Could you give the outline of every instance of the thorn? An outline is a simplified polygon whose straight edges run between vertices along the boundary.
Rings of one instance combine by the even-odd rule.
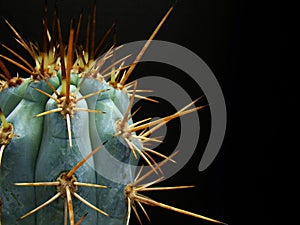
[[[88,214],[89,213],[87,213],[83,215],[80,219],[75,225],[80,225],[84,220]]]
[[[135,187],[135,190],[136,192],[147,189],[148,187],[161,181],[165,178],[163,176],[149,183],[139,186]]]
[[[131,66],[129,65],[125,65],[127,66],[123,66],[115,70],[116,73],[118,73],[123,70],[125,70]],[[104,78],[111,76],[111,72],[109,72],[103,75],[101,76]],[[102,62],[102,65],[105,61],[106,60],[102,60],[101,64]]]
[[[85,42],[86,46],[85,44],[85,50],[83,50],[87,53],[89,52],[89,48],[90,34],[90,23],[91,17],[89,14],[88,19],[86,31],[86,38]]]
[[[59,97],[59,94],[58,93],[51,83],[46,79],[44,79],[44,80],[53,93],[58,97]]]
[[[106,32],[98,44],[95,51],[95,55],[96,55],[102,46],[104,42],[107,38],[108,36],[114,28],[116,25],[115,21],[112,25]]]
[[[129,197],[127,199],[127,207],[128,205],[127,214],[126,225],[129,225],[130,218],[131,212],[131,201]]]
[[[147,93],[145,92],[150,93],[151,93],[154,91],[152,90],[136,90],[136,93],[140,92]],[[128,93],[130,93],[134,90],[127,90]],[[123,86],[126,87],[126,86],[127,85]]]
[[[13,32],[17,38],[17,42],[29,53],[31,57],[35,60],[36,58],[34,53],[28,45],[15,29],[13,27],[5,18],[4,20],[9,27]]]
[[[2,60],[0,58],[0,67],[3,71],[5,75],[4,79],[7,81],[10,81],[8,80],[12,78],[12,77],[11,73],[9,71]]]
[[[136,160],[137,158],[138,160],[137,154],[136,156],[135,150],[132,144],[132,142],[131,142],[126,138],[124,138],[124,140],[127,144],[133,154]],[[119,135],[118,132],[117,135]]]
[[[42,75],[45,75],[44,70],[45,65],[44,67],[45,63],[45,53],[41,53],[42,55],[42,60],[40,68],[40,71]]]
[[[78,102],[81,100],[94,96],[107,91],[111,89],[106,89],[104,90],[99,90],[99,91],[88,94],[77,99],[77,103]]]
[[[134,204],[133,203],[132,208],[140,224],[142,225],[142,221],[140,217]]]
[[[41,113],[33,116],[33,118],[39,117],[51,114],[56,112],[60,112],[64,109],[60,108],[55,108],[57,109],[54,109],[44,112]]]
[[[76,97],[79,92],[81,88],[81,87],[86,79],[86,76],[84,76],[81,80],[76,89],[73,93],[74,97],[75,95]],[[77,103],[79,101],[77,98]]]
[[[135,132],[135,131],[151,127],[152,125],[153,127],[142,135],[144,137],[148,136],[156,130],[158,129],[170,121],[178,117],[194,112],[199,110],[205,107],[206,106],[201,106],[194,108],[190,109],[186,109],[189,107],[199,100],[200,99],[198,99],[190,103],[177,112],[169,116],[163,117],[165,118],[158,119],[154,121],[134,127],[131,128],[131,132]]]
[[[91,38],[90,55],[90,60],[93,61],[95,56],[95,41],[96,25],[96,2],[95,0],[93,7],[92,23]]]
[[[191,216],[202,219],[212,222],[220,224],[226,224],[222,222],[221,222],[217,220],[212,219],[208,217],[203,216],[199,214],[194,213],[184,210],[171,206],[158,202],[149,198],[145,198],[145,197],[139,195],[135,195],[135,200],[148,205],[161,207],[169,210],[177,212],[183,214]]]
[[[156,103],[159,103],[159,101],[157,100],[146,97],[139,95],[135,95],[135,97],[140,99],[145,100]],[[131,94],[128,95],[131,96]]]
[[[0,109],[0,120],[2,124],[2,129],[9,129],[9,128],[11,125],[10,124],[6,119],[4,113],[3,114],[1,107]]]
[[[14,183],[15,186],[38,186],[36,187],[41,186],[56,186],[60,184],[60,182],[56,181],[54,182],[42,182],[26,183]]]
[[[65,188],[66,192],[66,196],[67,200],[68,210],[70,225],[74,225],[74,213],[72,201],[71,194],[69,187],[70,186],[66,186]]]
[[[198,98],[187,105],[178,111],[178,112],[182,112],[197,102],[202,99],[203,96],[202,96]]]
[[[5,150],[6,145],[2,145],[0,149],[0,166],[1,168],[3,154],[4,152],[4,148]],[[1,218],[0,217],[0,219],[1,219]],[[1,225],[1,224],[0,223],[0,225]]]
[[[61,196],[61,193],[58,193],[55,195],[47,201],[42,204],[36,208],[27,213],[19,218],[18,221],[21,220],[34,213],[46,206],[50,204],[50,203],[54,201],[59,197]]]
[[[141,203],[137,201],[138,204],[144,213],[147,218],[149,222],[151,222],[150,218],[148,214]]]
[[[79,200],[91,208],[100,213],[106,215],[104,216],[108,216],[110,215],[96,207],[84,199],[79,195],[75,192],[72,194]]]
[[[68,211],[67,200],[65,197],[64,202],[64,225],[68,225]]]
[[[0,73],[0,77],[6,81],[8,83],[11,81],[4,75],[5,74]]]
[[[79,37],[80,30],[83,16],[83,11],[80,12],[82,13],[80,13],[78,22],[76,30],[74,42],[73,47],[73,49],[76,49],[77,42]]]
[[[101,145],[100,145],[90,153],[83,159],[70,170],[66,176],[67,178],[71,178],[71,177],[77,170],[78,169],[91,157],[95,154],[104,146],[107,141],[105,142]]]
[[[105,112],[98,110],[89,109],[85,108],[73,108],[74,111],[82,111],[92,113],[105,114]]]
[[[137,146],[132,143],[131,143],[136,151],[138,152],[141,157],[142,155],[142,157],[152,169],[157,175],[158,173],[151,163],[148,159],[143,152],[143,151],[140,150]]]
[[[132,135],[132,137],[139,139],[143,142],[152,142],[161,143],[164,142],[155,138],[150,138],[142,136]]]
[[[111,64],[106,68],[102,71],[101,70],[101,74],[105,74],[108,70],[114,67],[120,63],[124,61],[132,55],[130,54],[118,60]],[[121,69],[117,70],[120,71],[120,70]]]
[[[139,190],[140,192],[145,191],[145,192],[150,191],[157,191],[172,190],[185,189],[189,188],[193,188],[196,186],[192,185],[188,185],[186,186],[182,186],[166,187],[149,187],[142,189]]]
[[[133,90],[131,98],[126,112],[121,123],[124,124],[129,120],[128,119],[128,118],[132,108],[134,100],[136,88],[137,88],[137,81],[135,81]],[[123,124],[123,126],[121,125],[123,128],[124,126]]]
[[[152,119],[153,118],[148,118],[144,119],[140,121],[134,123],[128,126],[131,128],[136,126],[140,124],[148,121]]]
[[[55,29],[57,21],[57,6],[55,2],[55,5],[52,18],[51,34],[52,35],[49,46],[50,51],[53,50],[53,49],[55,42],[54,42],[56,30]]]
[[[44,56],[47,52],[47,46],[48,48],[47,44],[48,42],[47,38],[47,34],[48,28],[47,29],[48,19],[48,7],[46,2],[44,10],[44,17],[42,21],[43,25],[43,44],[42,48],[43,46],[42,52],[44,53],[43,56],[44,58]]]
[[[72,134],[71,121],[69,113],[67,113],[66,116],[67,132],[68,133],[69,145],[70,149],[72,149]]]
[[[108,58],[109,59],[111,57],[111,53],[113,50],[115,46],[116,45],[112,45],[108,51],[106,52],[104,56],[99,59],[101,60],[98,60],[96,65],[93,67],[97,68],[94,70],[100,71],[102,67]],[[108,73],[109,75],[111,74],[109,73]]]
[[[143,155],[144,153],[145,155],[148,159],[150,159],[153,164],[150,165],[156,165],[157,164],[155,160],[145,151],[143,151]],[[163,174],[164,174],[160,167],[156,167],[162,175]],[[157,172],[156,174],[158,174]]]
[[[143,170],[144,166],[142,165],[139,170],[134,180],[135,181],[138,179],[141,174],[142,170]]]
[[[62,87],[61,94],[66,95],[67,88],[66,79],[66,69],[64,53],[64,48],[62,40],[62,34],[61,30],[60,21],[58,17],[57,19],[57,28],[59,44],[61,62],[62,80]]]
[[[103,188],[107,188],[107,186],[95,184],[88,183],[74,182],[74,185],[88,187]]]
[[[31,75],[34,75],[34,73],[35,72],[31,71],[21,64],[1,54],[0,53],[0,57],[4,59],[18,67],[23,70],[27,73]]]
[[[139,108],[132,113],[129,117],[129,119],[132,119],[135,114],[140,110],[142,106],[139,107]],[[130,125],[129,126],[130,128]]]
[[[135,68],[137,64],[140,60],[144,54],[145,52],[148,48],[151,42],[154,38],[166,20],[173,9],[174,7],[174,5],[172,5],[156,28],[147,41],[135,59],[132,65],[127,72],[122,78],[120,82],[121,85],[124,85],[128,78],[131,74]]]
[[[132,185],[133,186],[135,186],[142,181],[152,174],[154,172],[153,170],[149,170],[148,172],[143,175],[143,176],[138,179],[136,179]],[[173,152],[169,157],[167,157],[169,158],[162,161],[158,164],[157,163],[157,167],[161,168],[164,165],[171,159],[178,154],[178,151]]]
[[[70,83],[71,71],[73,64],[73,59],[74,49],[73,51],[74,37],[73,20],[71,22],[71,26],[70,30],[68,46],[67,59],[66,76],[66,96],[66,103],[69,104],[70,102]]]
[[[36,88],[34,88],[34,89],[42,94],[43,94],[49,98],[50,98],[56,102],[56,103],[60,103],[60,101],[56,98],[49,94],[40,89]]]
[[[175,163],[177,162],[173,160],[168,157],[167,156],[156,151],[145,147],[143,147],[143,148],[144,151],[148,151],[156,155],[171,161],[171,162]]]

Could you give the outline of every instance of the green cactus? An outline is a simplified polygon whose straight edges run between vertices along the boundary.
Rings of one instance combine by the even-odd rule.
[[[0,54],[1,58],[12,63],[28,74],[30,78],[13,77],[0,58],[1,77],[0,84],[0,116],[1,120],[0,135],[0,204],[0,225],[32,225],[85,224],[89,225],[100,224],[113,225],[128,224],[132,210],[137,214],[136,205],[140,206],[144,212],[143,204],[161,207],[221,224],[221,222],[157,202],[138,193],[156,189],[148,187],[162,179],[160,178],[152,183],[145,184],[141,183],[149,173],[157,173],[160,177],[159,166],[166,162],[171,163],[172,159],[145,147],[145,142],[157,141],[148,137],[153,131],[174,118],[198,110],[203,107],[189,109],[196,101],[191,103],[175,114],[159,120],[150,122],[146,120],[134,123],[131,111],[137,88],[137,81],[126,84],[127,79],[152,40],[172,10],[172,6],[153,33],[133,64],[125,69],[121,66],[125,58],[111,65],[106,73],[99,69],[102,60],[95,61],[99,49],[94,47],[94,40],[85,48],[77,44],[78,34],[82,18],[81,14],[76,28],[72,22],[67,45],[63,45],[60,24],[55,12],[52,26],[57,30],[57,38],[46,38],[49,33],[44,17],[44,39],[42,49],[30,42],[25,41],[15,29],[6,21],[20,44],[36,62],[35,68],[13,50],[5,46],[4,47],[20,60],[18,62]],[[134,169],[141,159],[153,169],[147,174],[136,179]],[[119,183],[96,172],[107,170],[109,161],[107,157],[112,157],[119,162],[110,173],[110,176],[123,181]],[[165,158],[159,165],[155,165],[150,152]],[[141,131],[150,126],[150,130],[137,135],[135,131]],[[113,52],[112,47],[105,56],[111,56]],[[172,189],[188,188],[192,186],[180,186]],[[92,34],[96,24],[88,24],[92,29]],[[107,31],[106,38],[111,32],[114,25]],[[155,188],[162,191],[172,188]],[[96,16],[96,6],[92,15]]]

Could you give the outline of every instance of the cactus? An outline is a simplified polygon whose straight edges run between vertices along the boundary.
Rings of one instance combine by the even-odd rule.
[[[143,204],[161,207],[217,223],[222,222],[158,202],[141,194],[147,191],[189,188],[193,186],[165,187],[149,187],[162,180],[160,168],[164,163],[172,163],[174,159],[146,147],[145,142],[160,141],[149,137],[151,133],[174,118],[196,111],[203,107],[190,108],[197,100],[191,103],[173,115],[151,122],[147,119],[134,123],[132,109],[134,99],[138,97],[151,101],[155,100],[137,95],[137,81],[125,83],[151,41],[171,12],[174,7],[171,7],[153,33],[132,64],[127,67],[123,67],[126,57],[119,60],[102,70],[105,60],[113,55],[114,48],[110,48],[100,60],[95,60],[100,47],[95,48],[94,38],[84,47],[77,44],[82,18],[81,13],[76,27],[71,21],[67,46],[63,43],[60,22],[55,11],[53,15],[52,34],[47,27],[47,12],[43,20],[44,41],[41,49],[31,42],[26,42],[7,20],[6,22],[13,32],[18,42],[29,54],[37,64],[33,66],[13,50],[5,45],[2,45],[19,60],[15,60],[0,54],[1,79],[0,84],[0,117],[1,121],[0,134],[0,224],[5,225],[76,224],[104,224],[109,225],[128,224],[132,210],[141,222],[137,209],[137,204],[148,217]],[[25,78],[11,75],[4,62],[9,61],[31,77]],[[111,168],[109,157],[120,163],[114,165],[109,175],[123,182],[117,182],[108,178],[97,172]],[[150,171],[143,175],[132,169],[142,160],[151,167]],[[157,174],[158,179],[144,185],[143,180],[152,173]],[[96,9],[94,5],[92,22],[87,24],[94,34]],[[160,164],[156,164],[150,154],[158,155],[164,159]],[[114,23],[100,42],[100,46],[113,29]]]

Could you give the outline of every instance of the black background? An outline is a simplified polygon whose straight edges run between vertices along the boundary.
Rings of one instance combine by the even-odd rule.
[[[225,139],[219,154],[211,166],[203,172],[198,172],[198,165],[201,158],[200,150],[178,174],[166,181],[162,185],[173,185],[196,184],[196,188],[189,190],[182,190],[150,195],[154,198],[173,205],[223,221],[231,225],[240,224],[274,224],[275,219],[271,212],[276,206],[272,190],[275,184],[272,178],[275,166],[272,161],[278,140],[277,135],[280,116],[278,104],[279,89],[278,84],[281,61],[280,57],[281,49],[281,26],[279,7],[279,1],[195,0],[177,1],[174,10],[155,39],[177,43],[191,50],[203,59],[215,74],[224,93],[228,114],[228,124]],[[112,0],[110,1],[97,1],[97,32],[96,36],[100,37],[115,19],[117,23],[117,40],[119,44],[146,39],[167,10],[174,2],[157,0],[149,1],[134,0],[122,1]],[[41,24],[44,2],[31,0],[23,1],[12,0],[8,1],[0,0],[0,15],[10,21],[24,38],[30,40],[41,40]],[[213,224],[204,221],[161,209],[147,207],[153,224]],[[78,16],[82,8],[86,14],[94,1],[64,0],[58,0],[58,4],[62,27],[67,28],[69,19]],[[0,22],[0,41],[15,49],[19,48],[15,43],[9,30],[5,24]],[[159,73],[168,75],[169,71],[158,66],[144,66],[138,67],[135,73],[143,73],[152,74]],[[193,98],[198,97],[201,90],[193,89],[188,91]],[[50,12],[54,5],[49,0]],[[182,80],[182,85],[186,85],[188,81]],[[134,218],[131,224],[138,224]],[[145,217],[144,224],[148,224]]]

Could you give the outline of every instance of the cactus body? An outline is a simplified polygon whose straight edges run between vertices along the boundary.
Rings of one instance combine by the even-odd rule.
[[[192,186],[150,188],[148,187],[162,180],[163,176],[158,173],[159,167],[149,153],[165,158],[162,164],[171,161],[171,156],[167,157],[144,146],[146,142],[159,141],[148,137],[151,133],[174,118],[199,110],[201,107],[189,109],[197,100],[189,104],[174,114],[155,121],[145,120],[133,123],[131,110],[137,89],[137,81],[125,84],[130,74],[173,8],[171,7],[127,71],[122,66],[125,62],[125,58],[101,71],[100,69],[106,59],[113,55],[112,47],[101,60],[95,61],[95,43],[92,39],[91,53],[76,43],[81,22],[81,16],[76,29],[71,25],[68,46],[63,45],[59,19],[52,24],[52,28],[57,27],[58,39],[51,38],[47,40],[49,34],[47,24],[43,22],[44,30],[43,50],[31,42],[26,42],[6,20],[22,47],[32,56],[36,63],[35,69],[28,62],[7,47],[9,51],[19,58],[25,66],[0,54],[0,57],[11,62],[29,74],[31,78],[12,77],[2,60],[0,60],[1,77],[5,79],[0,81],[0,225],[77,225],[81,224],[90,225],[100,224],[111,225],[128,225],[132,209],[137,214],[137,204],[148,217],[142,204],[161,207],[217,223],[222,222],[157,202],[138,192],[187,188]],[[147,174],[137,179],[135,170],[141,158],[151,167],[150,173],[155,173],[159,176],[158,180],[145,184],[140,184]],[[92,22],[95,21],[96,9],[94,5]],[[48,20],[46,6],[44,22]],[[107,75],[102,71],[109,72],[110,77],[106,79]],[[76,51],[77,59],[73,59]],[[95,30],[95,24],[91,27]],[[107,34],[111,33],[112,27]]]
[[[33,82],[28,79],[24,80],[23,85],[16,87],[10,92],[4,92],[0,93],[1,100],[9,96],[9,100],[16,105],[13,110],[6,110],[7,121],[14,125],[14,132],[17,136],[13,138],[5,150],[3,163],[0,171],[1,187],[0,195],[3,203],[2,224],[63,224],[64,214],[64,203],[63,198],[59,198],[54,204],[50,204],[48,210],[41,210],[35,214],[30,216],[22,221],[17,222],[18,218],[49,199],[58,192],[55,187],[17,187],[12,183],[21,182],[55,181],[62,172],[68,171],[100,144],[97,140],[101,142],[107,141],[105,148],[115,158],[126,163],[136,164],[137,160],[132,155],[131,151],[119,137],[114,137],[116,121],[122,119],[129,102],[127,94],[119,90],[110,90],[99,94],[87,101],[84,99],[78,102],[77,107],[85,109],[94,109],[107,112],[103,114],[93,114],[83,111],[77,111],[71,119],[72,129],[72,150],[69,146],[68,135],[65,119],[59,112],[39,117],[33,117],[42,112],[57,108],[56,101],[38,92],[34,88],[42,90],[54,96],[51,90],[44,81]],[[86,187],[79,187],[77,193],[94,205],[109,213],[110,217],[102,215],[91,209],[78,200],[74,200],[75,221],[79,220],[86,212],[88,215],[85,224],[95,224],[99,221],[105,221],[104,224],[123,224],[126,217],[126,204],[124,196],[124,185],[112,182],[96,173],[95,170],[105,169],[105,161],[101,160],[100,153],[77,170],[75,176],[79,182],[99,184],[109,186],[109,188],[98,190]],[[103,90],[112,88],[106,84],[88,78],[82,88],[84,95],[91,94],[91,91]],[[133,182],[134,171],[129,168],[118,168],[110,172],[124,177],[125,182]],[[59,93],[61,89],[61,77],[57,76],[49,80]],[[80,80],[77,74],[72,74],[74,78],[71,87],[71,93],[75,92]],[[112,100],[122,95],[124,107],[120,109]],[[82,97],[81,91],[77,93],[76,98]],[[95,134],[97,138],[91,139]],[[15,211],[9,211],[12,207]]]

